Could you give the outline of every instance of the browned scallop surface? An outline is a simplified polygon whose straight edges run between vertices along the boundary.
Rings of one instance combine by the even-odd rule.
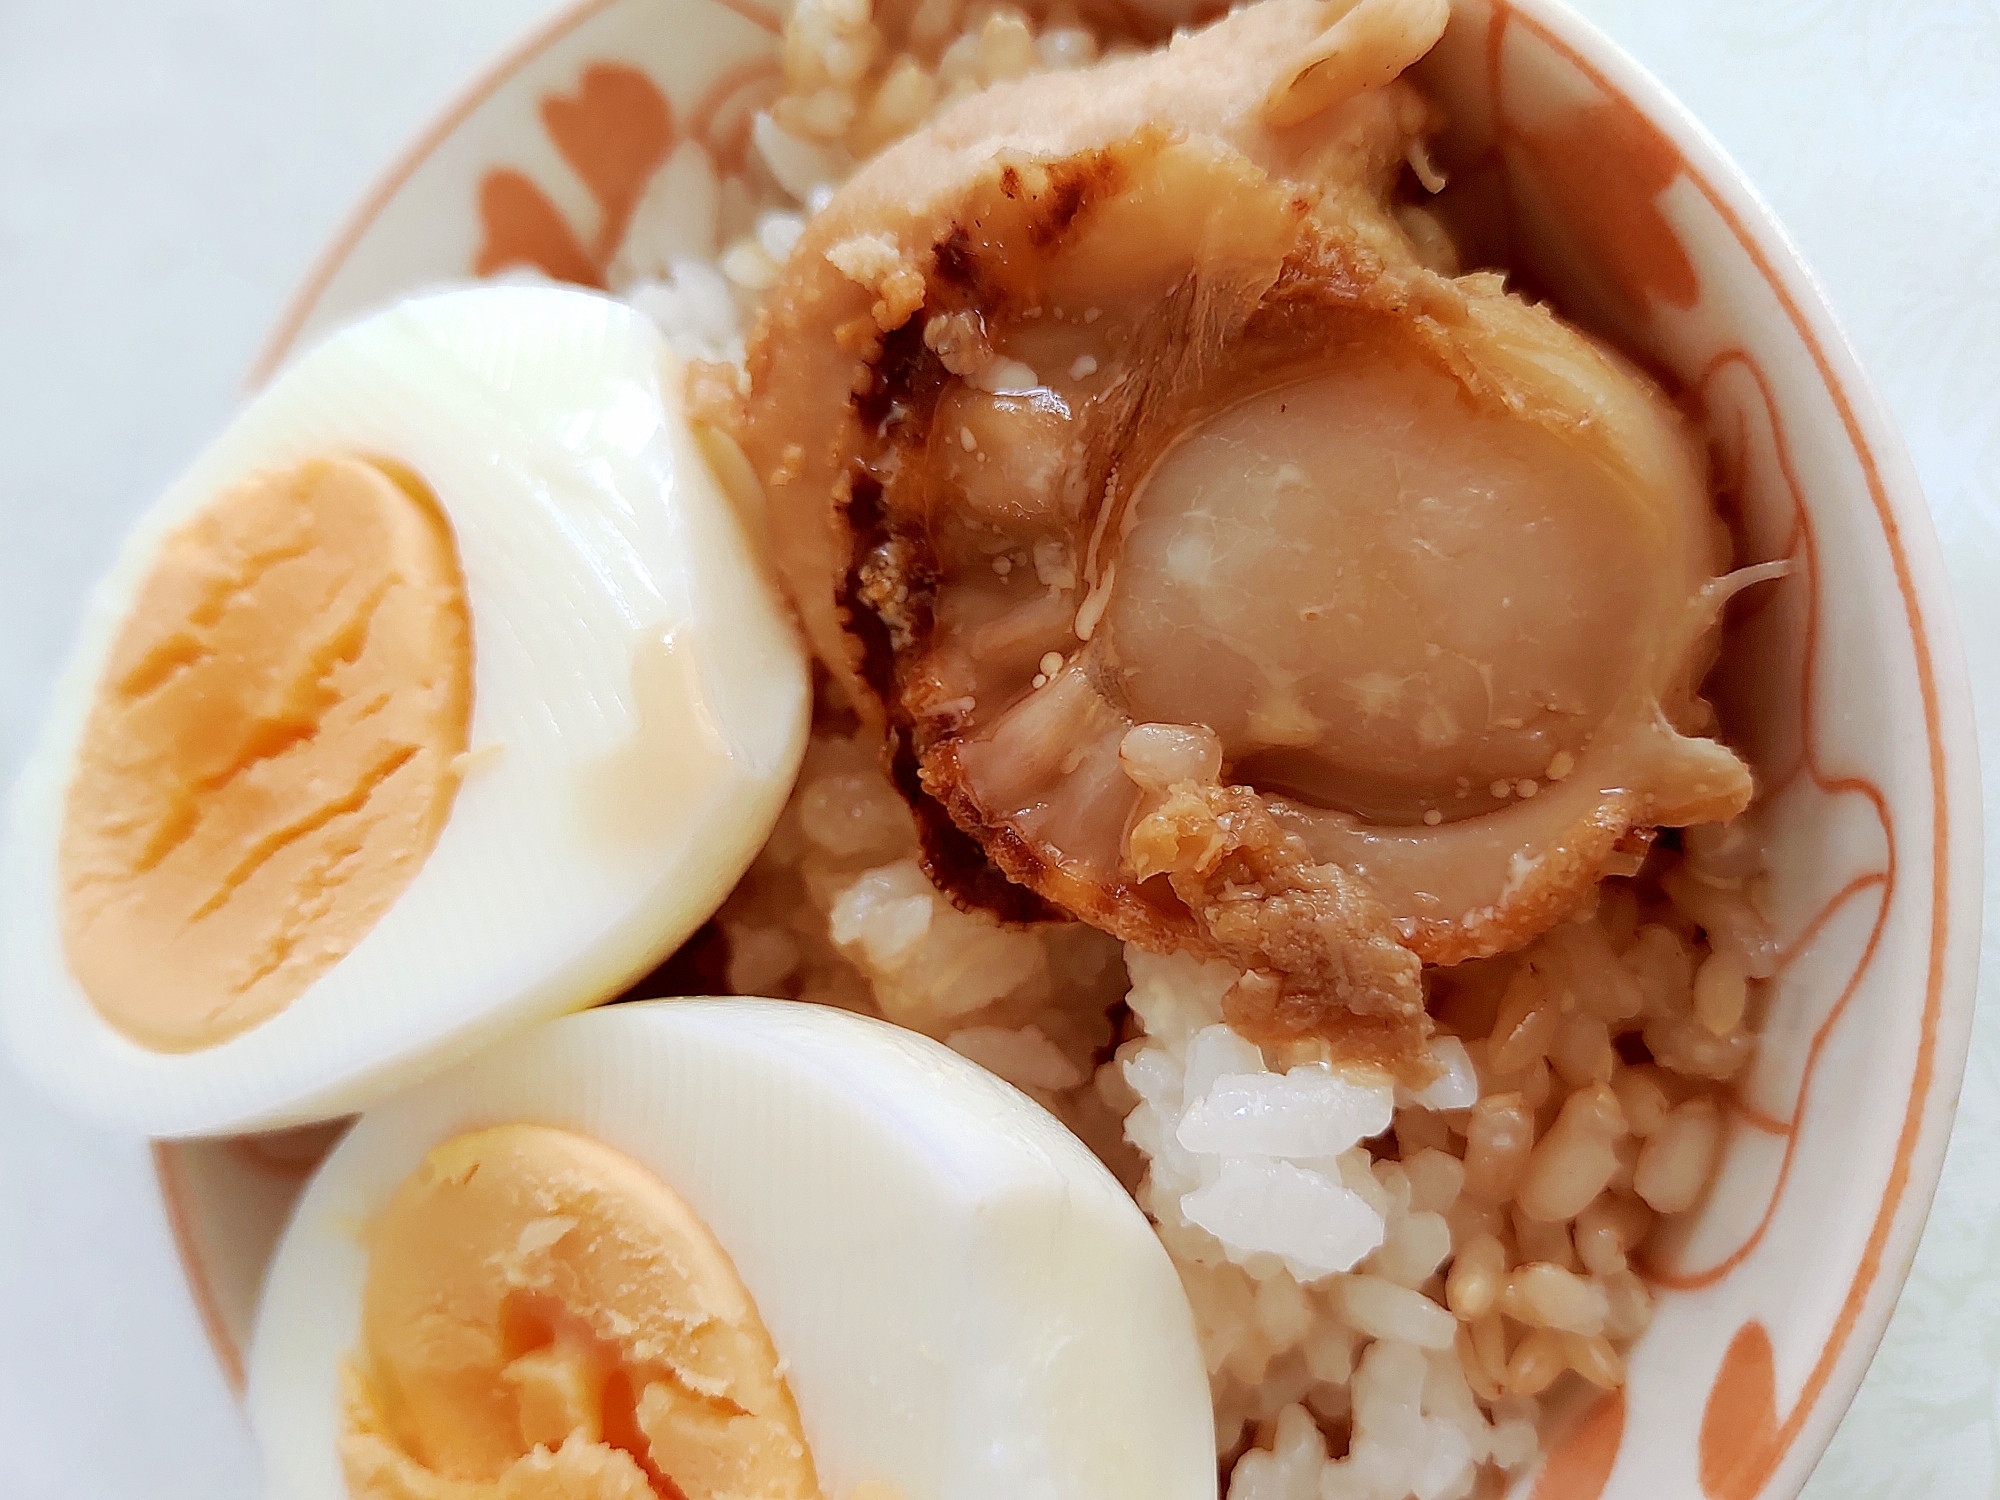
[[[1437,34],[1405,23],[1334,41],[1364,11],[1421,19],[1423,7],[1341,8],[1271,0],[1147,57],[988,91],[876,160],[810,226],[752,344],[744,443],[772,495],[782,570],[823,659],[888,742],[900,784],[927,825],[931,874],[963,898],[1029,916],[1016,887],[1133,942],[1217,955],[1253,973],[1230,999],[1231,1020],[1263,1040],[1321,1039],[1417,1076],[1426,1029],[1419,966],[1516,948],[1571,912],[1605,872],[1632,868],[1655,827],[1733,816],[1749,799],[1748,770],[1713,740],[1696,684],[1717,608],[1723,554],[1699,448],[1683,419],[1642,375],[1487,275],[1446,276],[1394,195],[1436,115],[1397,75]]]

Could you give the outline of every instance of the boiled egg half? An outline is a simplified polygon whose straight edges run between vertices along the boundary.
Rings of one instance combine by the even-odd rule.
[[[1026,1098],[935,1042],[864,1017],[792,1001],[663,1000],[603,1008],[542,1025],[365,1114],[324,1163],[299,1203],[267,1276],[249,1360],[249,1410],[276,1500],[371,1500],[420,1495],[723,1500],[1214,1500],[1216,1476],[1208,1383],[1187,1300],[1165,1251],[1130,1197],[1075,1138]]]
[[[409,300],[332,336],[266,388],[141,521],[99,589],[13,801],[1,872],[0,1007],[19,1064],[52,1094],[98,1120],[165,1136],[286,1125],[351,1111],[517,1025],[601,1002],[660,960],[712,913],[767,835],[794,778],[810,723],[809,678],[800,645],[682,410],[679,366],[650,321],[617,301],[577,290],[518,285],[460,289]]]

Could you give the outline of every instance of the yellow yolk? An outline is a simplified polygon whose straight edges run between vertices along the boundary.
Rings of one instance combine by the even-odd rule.
[[[400,1187],[370,1232],[361,1347],[347,1370],[343,1467],[356,1500],[523,1500],[544,1496],[566,1500],[817,1500],[820,1492],[795,1405],[754,1302],[709,1230],[665,1183],[617,1151],[571,1131],[510,1124],[459,1137],[436,1148]]]
[[[134,1041],[160,1051],[194,1051],[229,1039],[281,1010],[356,945],[403,891],[433,848],[455,797],[471,706],[471,644],[464,587],[452,534],[434,502],[413,478],[355,458],[330,458],[253,476],[224,494],[167,540],[116,641],[81,740],[66,805],[60,855],[62,931],[68,965],[99,1013]]]

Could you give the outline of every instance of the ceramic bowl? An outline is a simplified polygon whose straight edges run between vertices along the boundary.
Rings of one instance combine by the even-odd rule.
[[[1449,34],[1422,70],[1454,121],[1442,154],[1464,190],[1485,195],[1493,251],[1525,283],[1653,368],[1704,423],[1744,560],[1792,558],[1794,572],[1739,618],[1719,694],[1732,734],[1754,759],[1782,961],[1756,1066],[1734,1091],[1721,1176],[1704,1210],[1649,1267],[1660,1311],[1632,1356],[1627,1389],[1578,1414],[1517,1493],[1541,1500],[1747,1500],[1796,1494],[1854,1391],[1895,1303],[1939,1172],[1969,1034],[1980,900],[1979,811],[1969,698],[1936,541],[1908,459],[1804,265],[1741,175],[1684,109],[1602,36],[1551,0],[1456,0]],[[599,282],[650,179],[681,142],[699,142],[724,172],[742,167],[754,110],[776,87],[779,14],[754,0],[591,0],[556,21],[480,81],[382,180],[306,282],[253,378],[342,321],[422,285],[528,265],[569,280]],[[326,1130],[158,1147],[159,1178],[194,1293],[226,1372],[238,1382],[264,1263],[293,1195],[331,1136]]]

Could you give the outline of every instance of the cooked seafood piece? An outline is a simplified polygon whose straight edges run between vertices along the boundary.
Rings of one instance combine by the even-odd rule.
[[[875,159],[810,224],[751,342],[742,441],[770,496],[779,564],[821,658],[887,740],[898,781],[925,821],[932,877],[964,899],[1031,916],[1015,887],[1142,946],[1223,957],[1252,974],[1230,997],[1231,1022],[1268,1044],[1300,1039],[1421,1077],[1426,1031],[1419,967],[1514,949],[1574,911],[1604,873],[1631,869],[1656,827],[1730,818],[1749,801],[1748,769],[1706,733],[1713,717],[1699,696],[1727,552],[1691,428],[1643,374],[1487,275],[1443,276],[1426,224],[1393,201],[1438,117],[1401,73],[1442,31],[1444,4],[1265,0],[1148,56],[992,88]]]

